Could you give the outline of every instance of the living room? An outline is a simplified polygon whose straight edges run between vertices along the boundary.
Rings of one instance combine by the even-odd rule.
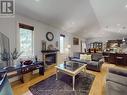
[[[0,0],[0,95],[122,95],[126,95],[127,81],[127,27],[126,22],[127,12],[127,0],[61,0],[7,0]]]

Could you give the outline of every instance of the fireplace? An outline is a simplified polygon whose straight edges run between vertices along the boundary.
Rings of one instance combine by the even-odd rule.
[[[47,65],[51,65],[56,63],[56,53],[52,53],[50,54],[51,53],[45,55],[45,62]]]
[[[47,67],[53,64],[57,64],[57,52],[60,50],[43,50],[42,52],[41,50],[43,59],[45,66],[45,68],[49,68]]]

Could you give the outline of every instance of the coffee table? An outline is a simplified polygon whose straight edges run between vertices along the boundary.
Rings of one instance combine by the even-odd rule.
[[[56,67],[56,81],[58,78],[58,72],[60,72],[64,73],[73,77],[73,90],[75,90],[74,85],[75,87],[75,76],[81,72],[84,71],[86,71],[86,65],[88,64],[78,63],[80,62],[67,61],[69,62],[65,62],[54,67]]]

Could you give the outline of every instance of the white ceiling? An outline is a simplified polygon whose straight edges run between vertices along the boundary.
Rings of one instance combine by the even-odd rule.
[[[114,35],[118,36],[118,35],[122,36],[127,35],[127,18],[126,20],[127,16],[127,8],[125,8],[125,5],[127,5],[127,0],[90,0],[95,14],[101,26],[100,32],[104,35],[101,36],[107,36],[105,35],[109,36]]]
[[[71,33],[75,33],[81,35],[79,36],[88,37],[96,37],[111,36],[111,34],[118,36],[119,35],[124,36],[122,35],[127,35],[127,29],[124,27],[127,27],[127,18],[126,20],[127,14],[127,8],[125,8],[126,3],[127,5],[127,0],[40,0],[37,2],[34,0],[16,0],[16,13],[18,13],[32,18],[43,22],[52,26],[63,30]],[[119,24],[121,25],[116,25]]]

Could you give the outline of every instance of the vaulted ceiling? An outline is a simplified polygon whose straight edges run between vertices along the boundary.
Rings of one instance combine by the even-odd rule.
[[[52,26],[63,30],[72,33],[74,33],[86,38],[91,37],[99,37],[115,35],[118,36],[120,35],[121,36],[127,35],[127,27],[126,29],[127,23],[127,18],[126,20],[127,14],[127,8],[125,8],[126,3],[127,5],[127,0],[16,0],[16,13],[21,14],[40,21],[47,24]]]

